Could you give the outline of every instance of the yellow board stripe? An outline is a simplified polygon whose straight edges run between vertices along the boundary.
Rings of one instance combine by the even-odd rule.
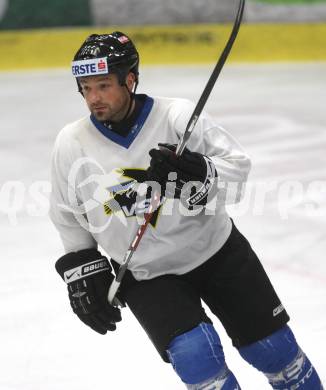
[[[92,33],[103,33],[121,29],[133,38],[140,52],[142,64],[165,64],[210,63],[216,61],[228,38],[232,27],[230,24],[220,25],[197,25],[157,26],[131,27],[111,26],[104,28],[58,29],[19,31],[4,31],[0,33],[0,70],[34,69],[38,68],[59,67],[69,68],[73,55],[86,37]],[[326,61],[326,23],[318,24],[243,24],[229,60],[236,62],[305,61]]]

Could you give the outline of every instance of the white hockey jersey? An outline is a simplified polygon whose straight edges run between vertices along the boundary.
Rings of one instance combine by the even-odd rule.
[[[148,206],[148,200],[132,192],[135,182],[142,182],[150,160],[148,152],[151,148],[157,148],[158,143],[169,143],[176,144],[183,133],[194,109],[194,104],[188,100],[158,97],[147,98],[137,121],[127,137],[120,136],[89,116],[64,127],[58,135],[53,152],[52,175],[52,187],[50,215],[52,220],[59,232],[66,252],[99,246],[118,263],[122,262],[125,253],[138,228],[144,212]],[[231,221],[225,210],[224,202],[213,199],[208,206],[200,211],[188,212],[182,207],[179,200],[167,200],[160,206],[145,233],[130,263],[129,268],[137,280],[149,279],[164,274],[183,274],[202,264],[222,247],[231,232]],[[207,155],[213,160],[218,174],[221,191],[225,188],[225,183],[245,183],[250,167],[250,161],[239,144],[206,113],[202,113],[187,146],[191,150]],[[227,202],[234,202],[236,197],[233,192]]]

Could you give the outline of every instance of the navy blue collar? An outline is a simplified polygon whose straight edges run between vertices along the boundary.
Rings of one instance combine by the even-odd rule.
[[[107,138],[113,142],[127,149],[128,149],[137,136],[141,130],[153,106],[154,102],[153,98],[147,96],[145,102],[139,115],[127,136],[124,137],[111,130],[102,123],[100,122],[91,114],[90,118],[95,127]]]

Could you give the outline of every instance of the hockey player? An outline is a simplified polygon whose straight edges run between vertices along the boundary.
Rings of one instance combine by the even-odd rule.
[[[56,269],[68,286],[70,303],[75,314],[87,325],[100,334],[115,330],[117,322],[121,321],[120,308],[108,304],[107,293],[113,278],[112,268],[117,270],[147,208],[152,190],[156,183],[164,197],[134,255],[120,287],[118,298],[128,306],[146,332],[164,361],[171,364],[188,389],[209,390],[218,389],[229,390],[240,389],[240,385],[226,364],[219,336],[202,306],[202,300],[219,319],[242,357],[265,375],[273,389],[300,389],[319,390],[323,387],[313,366],[298,344],[288,324],[289,317],[251,246],[226,213],[224,203],[236,201],[250,169],[250,162],[240,145],[205,112],[201,115],[186,150],[179,158],[174,157],[175,147],[194,109],[194,104],[186,100],[156,97],[135,93],[138,82],[138,52],[129,37],[120,32],[104,35],[90,35],[73,58],[72,68],[79,90],[92,114],[66,126],[58,135],[53,152],[51,218],[59,232],[66,252],[56,263]],[[111,258],[110,263],[98,247]]]

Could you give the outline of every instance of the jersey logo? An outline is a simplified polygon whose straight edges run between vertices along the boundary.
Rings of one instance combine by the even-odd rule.
[[[148,187],[145,193],[141,194],[135,189],[137,185],[145,182],[147,178],[146,171],[141,169],[129,169],[128,168],[119,170],[122,179],[121,184],[106,188],[110,193],[110,197],[104,204],[104,211],[108,216],[122,211],[126,218],[135,217],[143,217],[144,213],[148,210],[151,200],[152,188]],[[162,202],[155,212],[152,217],[150,224],[155,227],[159,216],[162,205]]]

